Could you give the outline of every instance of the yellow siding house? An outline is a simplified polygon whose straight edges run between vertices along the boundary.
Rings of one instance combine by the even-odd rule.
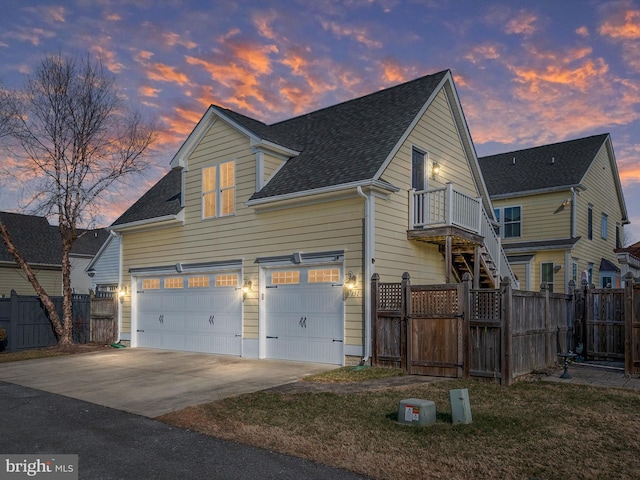
[[[132,346],[326,363],[368,362],[371,354],[370,277],[377,272],[384,281],[398,282],[407,270],[415,283],[440,283],[457,280],[468,271],[478,284],[496,285],[500,277],[513,275],[493,228],[493,208],[485,186],[450,71],[443,71],[353,100],[270,125],[212,104],[171,161],[171,170],[110,227],[120,238],[121,339],[130,341]]]
[[[499,224],[503,247],[523,289],[537,290],[543,281],[549,283],[555,292],[565,293],[571,280],[580,285],[584,280],[598,288],[621,286],[621,272],[615,249],[621,247],[624,226],[629,222],[610,135],[603,134],[485,157],[479,159]]]

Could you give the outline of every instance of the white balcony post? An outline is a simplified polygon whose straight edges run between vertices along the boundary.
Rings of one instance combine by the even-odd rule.
[[[446,207],[445,215],[445,223],[448,227],[452,225],[453,197],[453,185],[450,181],[446,185],[445,209]]]
[[[408,190],[409,196],[409,230],[413,230],[415,227],[415,188]]]
[[[482,229],[482,223],[484,211],[484,209],[482,201],[482,197],[476,197],[476,199],[478,203],[478,214],[477,218],[478,220],[477,229],[477,233],[481,235]]]

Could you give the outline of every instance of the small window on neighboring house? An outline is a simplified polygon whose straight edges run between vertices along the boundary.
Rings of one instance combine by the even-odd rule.
[[[578,263],[574,261],[572,263],[572,280],[577,283],[578,281]]]
[[[414,148],[412,151],[412,188],[419,192],[427,189],[427,165],[428,155],[424,152],[418,150]]]
[[[591,240],[593,239],[593,206],[589,204],[588,209],[588,239]]]
[[[502,238],[517,238],[521,236],[521,206],[515,206],[513,207],[503,207],[494,209],[495,216],[500,225],[499,229],[499,233]]]
[[[602,239],[607,239],[608,227],[608,216],[604,213],[602,213],[601,222],[601,235]]]
[[[613,283],[613,278],[610,276],[602,276],[601,279],[601,288],[610,288],[614,286]]]
[[[549,291],[553,292],[554,280],[554,265],[551,261],[547,263],[541,263],[541,283],[546,282],[549,287]]]
[[[210,167],[202,168],[202,206],[203,218],[209,218],[232,215],[235,213],[235,164],[233,160]]]

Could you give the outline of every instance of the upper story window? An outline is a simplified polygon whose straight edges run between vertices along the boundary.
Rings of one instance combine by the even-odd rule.
[[[208,218],[232,215],[235,213],[235,165],[234,161],[230,161],[202,169],[202,204],[203,218]]]
[[[412,152],[412,188],[419,192],[427,189],[427,170],[428,154],[413,147]]]
[[[496,208],[494,211],[497,219],[500,225],[500,230],[502,238],[514,238],[521,237],[521,206],[515,206],[513,207],[508,207]]]
[[[591,240],[593,239],[593,205],[589,204],[588,207],[588,239]]]
[[[608,227],[608,216],[604,213],[602,213],[601,222],[601,235],[602,239],[606,240],[607,239]]]

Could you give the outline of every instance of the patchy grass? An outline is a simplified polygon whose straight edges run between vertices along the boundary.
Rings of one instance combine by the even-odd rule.
[[[32,349],[15,352],[0,352],[0,363],[12,362],[19,361],[51,357],[65,355],[81,353],[86,353],[94,351],[104,350],[112,347],[105,345],[89,343],[87,344],[78,344],[64,348],[60,348],[56,346],[37,349]]]
[[[160,417],[161,421],[231,440],[270,449],[356,472],[375,479],[438,478],[529,478],[561,479],[579,477],[585,479],[608,478],[636,478],[640,467],[640,414],[640,396],[638,392],[532,381],[518,383],[510,387],[475,381],[457,380],[361,393],[282,393],[267,391],[230,398],[221,401],[189,408]],[[437,410],[437,423],[424,427],[403,426],[395,421],[399,399],[411,397],[434,400]],[[457,388],[468,388],[474,423],[467,425],[452,425],[448,391]]]
[[[308,376],[303,378],[304,381],[312,382],[331,383],[347,383],[374,380],[395,376],[399,376],[407,374],[403,370],[397,369],[393,369],[365,366],[361,366],[355,367],[351,366],[349,367],[343,367],[318,374]]]

